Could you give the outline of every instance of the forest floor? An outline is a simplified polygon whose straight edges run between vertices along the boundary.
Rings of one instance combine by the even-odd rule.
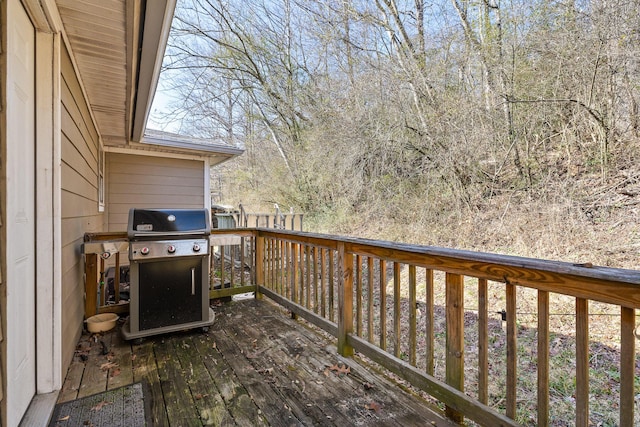
[[[589,262],[594,265],[632,269],[640,269],[640,169],[632,171],[620,171],[604,180],[596,176],[583,178],[569,186],[554,184],[555,189],[548,189],[543,193],[508,190],[497,191],[490,197],[482,198],[474,206],[436,215],[423,213],[419,208],[408,206],[405,212],[398,212],[397,218],[377,218],[375,211],[363,213],[361,218],[352,218],[348,223],[324,225],[320,228],[337,227],[334,233],[362,237],[521,256],[577,263]]]

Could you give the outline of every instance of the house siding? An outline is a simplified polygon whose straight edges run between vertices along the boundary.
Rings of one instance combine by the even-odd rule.
[[[104,230],[104,216],[98,210],[98,188],[97,181],[99,138],[68,53],[67,49],[63,47],[61,57],[61,156],[61,239],[62,251],[61,255],[62,273],[62,367],[66,370],[72,359],[76,344],[82,331],[84,312],[84,283],[83,279],[84,267],[82,252],[83,237],[85,232],[98,232]]]
[[[108,232],[126,231],[129,209],[133,207],[140,208],[202,208],[204,204],[204,161],[112,153],[107,154],[107,194]]]

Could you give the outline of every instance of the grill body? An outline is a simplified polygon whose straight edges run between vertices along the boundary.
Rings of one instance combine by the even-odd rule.
[[[130,273],[130,317],[121,330],[125,339],[133,339],[198,327],[206,328],[213,323],[214,314],[209,305],[210,248],[209,243],[210,228],[209,215],[207,209],[195,210],[163,209],[132,209],[129,215],[128,234],[130,242],[129,247]]]

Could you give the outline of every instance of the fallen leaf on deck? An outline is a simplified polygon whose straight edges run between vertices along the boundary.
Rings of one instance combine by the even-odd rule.
[[[381,407],[381,405],[375,402],[371,402],[371,403],[365,405],[365,409],[370,410],[376,412],[376,413],[380,411]]]
[[[111,377],[115,377],[120,375],[121,371],[120,368],[116,368],[111,371]]]
[[[91,408],[91,411],[99,411],[104,407],[108,405],[112,404],[112,402],[104,401],[102,401],[95,406]]]
[[[272,368],[268,368],[264,369],[261,369],[257,371],[258,373],[265,374],[269,374],[269,375],[273,374],[274,369]]]
[[[334,365],[329,368],[331,371],[335,371],[338,375],[343,374],[347,375],[348,374],[350,373],[350,367],[345,366],[347,365],[342,365],[340,366],[336,364],[337,365]]]
[[[365,385],[364,386],[365,390],[370,390],[374,388],[374,385],[371,384],[367,382],[363,384]]]
[[[330,374],[328,367],[327,369],[325,369],[323,373],[324,373],[324,375],[328,377]]]
[[[196,400],[200,400],[204,398],[205,397],[209,396],[209,394],[203,394],[197,393],[199,394],[195,394],[194,397]]]
[[[70,416],[71,415],[68,415],[64,417],[58,419],[58,421],[65,421],[69,420]]]
[[[134,353],[131,357],[132,362],[133,361],[136,360],[137,355],[135,354]]]
[[[110,369],[118,367],[118,363],[108,362],[101,365],[100,368],[102,371],[106,371]]]

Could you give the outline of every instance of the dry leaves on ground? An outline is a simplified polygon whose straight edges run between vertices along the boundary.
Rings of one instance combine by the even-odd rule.
[[[118,364],[116,363],[110,362],[106,362],[101,365],[100,368],[102,371],[106,371],[114,368],[118,368]]]
[[[365,409],[370,410],[376,413],[377,413],[381,410],[381,406],[379,403],[375,402],[371,402],[365,405]]]
[[[337,375],[347,375],[351,373],[350,368],[345,365],[341,365],[335,364],[328,368],[331,371],[336,372]]]
[[[113,403],[112,402],[104,401],[103,401],[91,408],[91,411],[99,411],[104,407]]]

